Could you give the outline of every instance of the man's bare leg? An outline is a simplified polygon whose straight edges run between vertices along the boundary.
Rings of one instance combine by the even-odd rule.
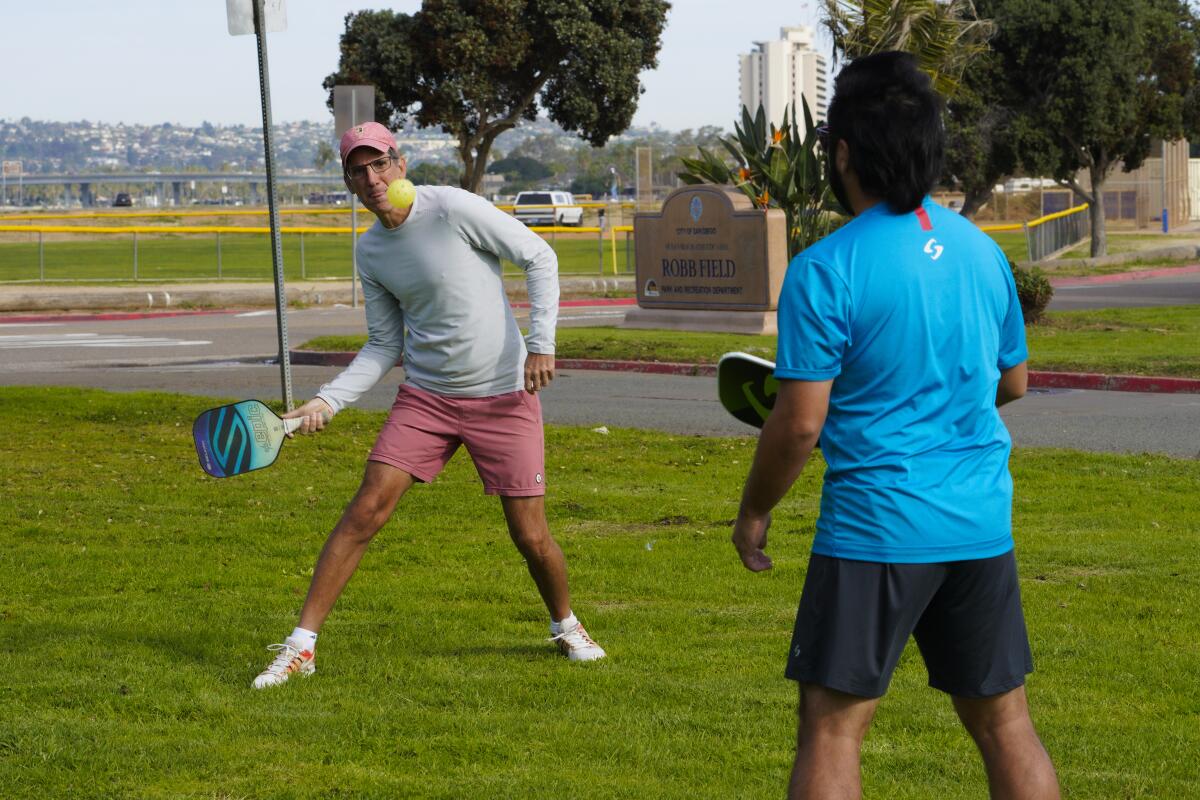
[[[306,599],[301,612],[299,626],[315,633],[319,630],[359,563],[369,543],[390,517],[399,500],[414,483],[414,479],[409,473],[382,462],[368,461],[360,487],[329,536],[318,559]]]
[[[789,785],[788,800],[857,800],[862,796],[860,758],[861,746],[879,702],[879,698],[864,698],[809,684],[801,684],[800,690],[799,718],[796,755]]]
[[[1029,712],[1024,686],[989,698],[953,698],[954,708],[979,748],[987,771],[990,797],[994,800],[1058,800],[1060,794],[1054,767],[1034,728]]]
[[[557,621],[567,618],[571,612],[565,559],[560,547],[550,534],[545,514],[544,497],[502,497],[501,500],[510,536],[527,563],[528,569],[553,620]]]

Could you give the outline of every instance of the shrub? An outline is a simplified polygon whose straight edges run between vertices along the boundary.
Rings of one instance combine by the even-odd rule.
[[[1014,276],[1017,292],[1023,315],[1026,324],[1033,324],[1041,321],[1045,310],[1053,296],[1053,287],[1043,271],[1038,267],[1026,268],[1018,266],[1010,260],[1009,264]]]

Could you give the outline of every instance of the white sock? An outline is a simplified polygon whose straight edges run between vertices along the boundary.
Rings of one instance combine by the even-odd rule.
[[[318,633],[301,627],[296,627],[288,638],[291,641],[299,645],[301,649],[314,650]]]
[[[569,612],[569,615],[561,621],[551,621],[551,633],[556,636],[566,630],[570,630],[577,626],[579,623],[573,612]]]

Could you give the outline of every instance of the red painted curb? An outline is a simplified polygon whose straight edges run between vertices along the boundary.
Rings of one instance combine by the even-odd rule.
[[[1072,278],[1068,277],[1064,278],[1051,279],[1050,283],[1055,288],[1059,288],[1123,282],[1196,273],[1200,271],[1200,265],[1190,265],[1190,266],[1134,271],[1104,275]]]
[[[112,321],[190,316],[241,313],[245,309],[221,309],[217,310],[185,310],[169,312],[110,312],[91,314],[24,315],[20,316],[0,316],[0,324],[64,322]]]
[[[1168,377],[1136,376],[1118,376],[1090,373],[1079,373],[1036,371],[1029,371],[1029,385],[1034,388],[1059,388],[1135,392],[1162,393],[1200,393],[1200,380]]]
[[[1200,379],[1142,376],[1115,376],[1100,374],[1039,371],[1029,371],[1029,386],[1033,388],[1053,388],[1153,393],[1200,393]],[[619,360],[580,359],[558,359],[555,366],[559,369],[591,370],[710,377],[716,374],[716,365],[669,362],[650,362]],[[292,350],[290,354],[291,363],[301,365],[345,366],[351,362],[356,354],[352,352],[329,352]]]

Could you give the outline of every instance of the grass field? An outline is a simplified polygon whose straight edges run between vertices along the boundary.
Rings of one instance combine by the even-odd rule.
[[[814,463],[779,509],[771,544],[777,568],[758,577],[743,571],[727,539],[753,446],[749,437],[716,439],[615,430],[606,436],[581,428],[548,428],[549,519],[570,563],[576,610],[611,656],[598,664],[567,665],[546,644],[545,615],[491,497],[486,498],[462,453],[434,485],[415,488],[371,549],[322,633],[317,675],[265,693],[247,685],[294,622],[316,553],[357,481],[382,414],[347,411],[321,436],[290,441],[274,468],[221,482],[202,475],[191,448],[190,421],[211,399],[59,389],[0,388],[5,417],[4,515],[0,516],[0,780],[5,798],[353,797],[478,798],[756,798],[782,796],[793,745],[795,689],[781,673],[813,532],[821,465]],[[1037,667],[1029,686],[1036,720],[1070,798],[1179,798],[1193,796],[1200,769],[1188,753],[1200,752],[1200,557],[1197,553],[1199,463],[1158,457],[1025,450],[1014,454],[1015,518],[1023,593]],[[864,768],[867,797],[957,799],[985,796],[983,770],[945,699],[927,687],[919,657],[910,646],[865,745]]]
[[[1029,257],[1028,245],[1024,231],[1000,231],[987,234],[992,237],[1001,248],[1010,261],[1027,261]]]
[[[218,272],[217,235],[163,233],[137,237],[137,280],[211,280],[219,278],[271,280],[271,242],[267,235],[241,234],[221,234],[220,272]],[[63,238],[45,241],[41,263],[36,237],[26,241],[11,241],[13,234],[8,234],[9,241],[0,242],[0,281],[65,280],[81,281],[132,280],[135,276],[133,235],[107,236],[101,239]],[[286,279],[350,277],[351,242],[349,234],[312,234],[304,236],[304,256],[301,260],[301,235],[288,234],[281,237]],[[561,274],[601,274],[599,245],[595,235],[568,234],[547,237],[558,256]],[[618,234],[615,253],[618,274],[625,271],[632,254],[632,238],[627,248],[624,234]],[[604,241],[603,273],[612,275],[613,249],[610,240]],[[520,269],[506,262],[505,274],[520,275]]]
[[[1047,313],[1045,322],[1026,327],[1031,369],[1095,372],[1113,374],[1200,377],[1200,306],[1180,306]],[[777,338],[770,336],[600,328],[560,327],[557,332],[557,357],[715,364],[724,352],[740,351],[773,360]],[[357,351],[365,341],[365,335],[318,337],[302,344],[299,349]]]
[[[0,233],[0,281],[93,281],[134,280],[133,235],[92,236],[48,233],[40,260],[36,235]],[[137,280],[211,280],[220,278],[269,280],[271,276],[270,238],[260,234],[222,234],[219,272],[216,234],[172,234],[165,225],[163,234],[143,234],[138,237]],[[618,233],[614,252],[611,241],[605,239],[602,250],[595,234],[546,234],[559,257],[560,271],[565,274],[613,274],[614,255],[617,275],[629,273],[633,260],[633,234]],[[350,239],[348,234],[306,234],[302,260],[299,234],[283,235],[283,255],[287,279],[349,278]],[[1164,246],[1191,240],[1142,234],[1109,233],[1110,253],[1128,252],[1158,243]],[[1023,261],[1029,258],[1023,231],[990,233],[1011,260]],[[1063,276],[1102,274],[1176,262],[1158,260],[1136,265],[1111,265],[1103,267],[1058,267],[1052,274]],[[334,218],[316,216],[309,218],[287,218],[287,224],[330,225]],[[246,225],[263,225],[259,218],[229,218],[218,222]],[[113,227],[128,223],[121,220],[106,219],[88,222]],[[1079,248],[1064,257],[1086,256],[1086,248]],[[520,270],[506,262],[505,274],[517,275]]]

